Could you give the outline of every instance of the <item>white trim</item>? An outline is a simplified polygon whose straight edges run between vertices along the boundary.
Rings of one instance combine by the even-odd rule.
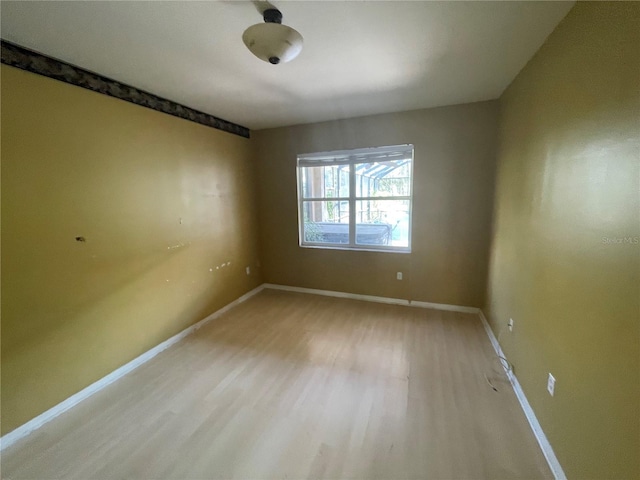
[[[478,308],[436,303],[423,302],[410,300],[376,296],[325,290],[265,283],[264,288],[302,293],[312,294],[326,296],[359,300],[380,303],[410,306],[421,308],[428,308],[442,310],[476,314],[480,311]]]
[[[408,305],[421,308],[428,308],[449,311],[454,311],[464,313],[477,314],[479,311],[479,309],[475,307],[471,307],[455,305],[435,303],[428,302],[414,301],[410,301]]]
[[[372,162],[385,154],[399,154],[412,152],[414,144],[399,144],[397,145],[370,147],[322,152],[307,153],[298,155],[298,159],[311,166],[319,165],[334,164],[342,162],[345,163],[364,163],[367,157],[371,157]]]
[[[524,393],[515,374],[504,365],[502,361],[503,366],[517,398],[536,438],[551,470],[556,480],[566,480],[566,476],[536,416]],[[506,358],[486,318],[481,310],[477,310],[486,332],[497,355]]]
[[[399,254],[411,254],[412,252],[408,250],[396,250],[391,247],[384,249],[375,249],[372,245],[371,248],[364,248],[340,247],[339,244],[319,243],[315,244],[310,244],[298,245],[302,248],[316,249],[331,250],[352,251],[367,252],[386,253]]]
[[[265,284],[262,284],[193,325],[185,329],[102,378],[53,407],[0,438],[0,452],[76,405],[150,360],[164,350],[177,343],[184,338],[207,324],[214,319],[263,290]]]

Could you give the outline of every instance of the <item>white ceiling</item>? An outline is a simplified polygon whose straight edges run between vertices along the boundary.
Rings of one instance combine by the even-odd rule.
[[[245,47],[241,38],[245,28],[262,21],[257,2],[241,1],[198,2],[182,1],[64,1],[1,1],[1,34],[4,39],[233,122],[255,129],[470,102],[498,98],[575,2],[559,2],[301,1],[273,1],[284,15],[283,23],[297,29],[306,41],[301,55],[290,63],[274,66],[256,59]]]

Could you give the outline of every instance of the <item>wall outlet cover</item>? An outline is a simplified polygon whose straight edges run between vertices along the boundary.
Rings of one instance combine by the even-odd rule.
[[[554,376],[550,373],[549,372],[548,377],[547,390],[551,396],[554,396],[555,386],[556,380]]]

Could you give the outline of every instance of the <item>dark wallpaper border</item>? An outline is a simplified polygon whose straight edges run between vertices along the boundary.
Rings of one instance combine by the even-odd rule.
[[[161,112],[243,137],[250,138],[250,129],[163,98],[131,86],[41,54],[12,43],[1,40],[1,63],[87,89]]]

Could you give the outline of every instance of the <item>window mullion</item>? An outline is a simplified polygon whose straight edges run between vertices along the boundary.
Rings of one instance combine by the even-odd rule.
[[[356,244],[356,212],[355,191],[356,187],[355,176],[355,166],[352,162],[349,167],[349,245],[355,248]]]
[[[385,196],[378,197],[372,196],[374,197],[356,197],[355,200],[360,201],[368,201],[372,200],[383,201],[389,201],[400,200],[402,201],[411,200],[411,196],[389,196],[383,197]]]
[[[349,201],[350,197],[310,197],[308,198],[302,198],[301,201],[309,202],[314,201]]]

